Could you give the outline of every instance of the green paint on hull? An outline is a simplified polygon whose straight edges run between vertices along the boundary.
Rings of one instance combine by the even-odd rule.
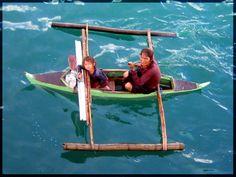
[[[156,94],[157,93],[153,92],[149,94],[134,94],[127,92],[123,92],[115,91],[117,92],[109,91],[104,91],[96,89],[91,89],[91,93],[93,97],[97,97],[113,99],[140,99],[147,98],[156,97]],[[42,82],[40,81],[35,79],[34,75],[26,72],[25,73],[26,78],[30,81],[31,84],[38,85],[45,88],[52,89],[56,91],[62,91],[68,93],[75,94],[72,89],[65,86],[61,86],[53,84]],[[198,84],[197,83],[197,88],[189,90],[180,90],[176,91],[172,89],[168,90],[163,90],[161,94],[164,95],[168,96],[175,95],[184,94],[197,91],[200,90],[210,84],[210,82],[204,82],[206,83]]]

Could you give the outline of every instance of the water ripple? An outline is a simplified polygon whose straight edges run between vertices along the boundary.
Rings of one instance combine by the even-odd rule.
[[[205,10],[202,6],[195,3],[188,3],[192,8],[198,11],[205,11]]]
[[[213,163],[213,160],[206,159],[194,158],[194,160],[195,162],[206,163],[210,164]]]
[[[100,49],[103,51],[99,52],[101,53],[95,54],[94,58],[97,58],[102,56],[103,54],[108,53],[118,53],[116,52],[120,50],[129,51],[134,51],[130,53],[132,54],[131,55],[135,54],[139,55],[138,54],[139,49],[135,48],[129,48],[122,46],[114,45],[116,44],[109,43],[109,44],[101,46],[100,45]]]
[[[194,157],[192,156],[194,156],[194,152],[191,152],[187,154],[185,153],[183,153],[183,156],[187,158],[193,159],[195,162],[206,163],[210,164],[213,163],[213,160],[200,158]]]
[[[137,9],[137,13],[140,13],[151,10],[147,8],[144,9],[138,10]]]
[[[54,20],[61,20],[61,16],[56,16],[51,18],[45,17],[38,18],[38,20],[40,23],[41,21],[43,26],[41,30],[43,31],[47,31],[51,26],[51,22]]]
[[[45,17],[38,18],[38,21],[41,22],[42,25],[38,26],[40,25],[33,24],[33,22],[32,21],[18,22],[5,21],[1,22],[3,23],[3,29],[8,30],[6,29],[14,31],[18,29],[29,30],[44,31],[48,31],[49,27],[50,29],[51,23],[54,20],[61,20],[61,16],[56,16],[51,18]]]
[[[5,5],[2,7],[2,11],[8,12],[15,11],[19,12],[23,12],[32,11],[30,12],[38,10],[37,7],[31,7],[27,5]]]
[[[216,106],[218,106],[227,111],[228,111],[228,108],[224,106],[218,101],[213,98],[211,98],[208,96],[204,94],[203,95],[203,96],[209,99],[215,103],[218,105]]]
[[[54,146],[56,147],[60,146],[60,144],[56,138],[54,137],[50,137],[46,131],[44,129],[43,131],[38,121],[34,121],[32,125],[33,129],[32,132],[32,136],[38,140],[42,143],[42,142],[45,143],[49,143]]]
[[[38,31],[40,30],[38,26],[39,25],[36,25],[32,24],[32,21],[20,22],[16,22],[16,23],[8,21],[3,21],[3,29],[8,29],[14,31],[17,29],[33,30],[37,30]]]

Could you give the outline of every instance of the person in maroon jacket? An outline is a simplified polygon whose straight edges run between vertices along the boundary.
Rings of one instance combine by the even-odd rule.
[[[128,67],[129,66],[131,70],[127,71],[123,74],[124,80],[124,85],[125,89],[133,93],[145,93],[145,94],[153,92],[157,90],[157,86],[160,82],[161,73],[158,65],[154,58],[154,54],[152,49],[146,48],[145,48],[141,51],[140,56],[140,64],[134,64],[131,62],[128,63]]]

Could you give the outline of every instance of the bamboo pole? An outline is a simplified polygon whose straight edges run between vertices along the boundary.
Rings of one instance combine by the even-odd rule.
[[[88,22],[86,25],[86,47],[87,51],[86,49],[87,55],[88,56],[89,56],[88,43]]]
[[[158,83],[158,91],[156,92],[157,94],[158,105],[159,109],[161,122],[162,134],[162,140],[163,150],[167,150],[167,137],[166,128],[165,117],[164,110],[163,106],[162,99],[160,92],[160,86]]]
[[[92,112],[91,108],[92,104],[91,87],[90,82],[90,77],[88,73],[86,79],[88,80],[86,81],[90,84],[87,85],[87,90],[88,94],[89,104],[88,108],[89,110],[88,109],[89,115],[89,122],[92,122]],[[86,48],[86,56],[89,56],[88,41],[88,37],[89,39],[88,34],[88,24],[86,24],[86,31],[85,29],[86,37],[86,46],[85,44]]]
[[[90,82],[90,77],[88,71],[85,71],[85,78],[86,94],[86,101],[87,105],[86,103],[87,108],[86,115],[88,115],[88,118],[85,119],[89,122],[90,136],[90,143],[93,147],[94,143],[94,139],[93,134],[92,123],[91,106],[91,95],[90,91],[91,87]],[[86,55],[87,57],[87,51],[89,51],[85,48],[87,48],[85,36],[85,32],[83,28],[82,31],[82,40],[83,48],[82,46],[83,50],[83,59]]]
[[[145,30],[135,30],[121,29],[113,28],[98,26],[93,26],[89,25],[88,29],[94,31],[106,32],[119,34],[136,35],[146,35],[147,33],[147,31]],[[80,29],[85,29],[87,25],[83,24],[66,23],[56,22],[52,22],[51,25],[51,27],[56,28],[63,28]],[[152,31],[151,34],[153,36],[170,37],[177,37],[176,33],[172,32],[162,32]]]
[[[88,85],[91,85],[86,83],[88,83],[87,81],[87,77],[88,73],[85,69],[84,74],[85,87],[86,101],[86,111],[87,109],[86,114],[86,122],[88,126],[90,124],[89,113],[89,106],[88,102],[89,104],[88,96],[89,92],[88,94],[88,88],[87,90]],[[83,28],[82,31],[82,54],[83,58],[87,56],[85,46],[86,48],[86,42],[84,38],[85,38],[85,32]]]
[[[147,31],[148,43],[148,47],[152,50],[153,50],[153,46],[151,38],[151,31],[149,30]]]
[[[92,147],[90,144],[72,143],[64,143],[63,146],[64,150],[72,150],[87,151],[91,151],[89,150],[96,151],[161,151],[163,146],[162,144],[94,144]],[[171,143],[167,144],[167,150],[183,150],[184,148],[184,144],[176,142],[177,143]]]
[[[159,110],[160,114],[161,123],[162,135],[162,140],[163,150],[167,150],[168,146],[167,148],[167,139],[166,126],[165,119],[164,110],[163,106],[162,99],[160,92],[160,84],[157,85],[158,91],[156,93],[157,97]],[[151,33],[148,29],[147,37],[148,35],[148,44],[149,48],[153,50],[153,47],[151,37]]]

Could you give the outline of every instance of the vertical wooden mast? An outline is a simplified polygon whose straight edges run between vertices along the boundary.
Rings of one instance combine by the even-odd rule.
[[[157,93],[156,91],[157,96],[158,104],[160,115],[161,122],[162,134],[162,142],[163,150],[167,150],[167,139],[166,126],[165,119],[164,110],[163,106],[162,99],[160,92],[160,86],[159,83],[157,87],[158,89]],[[149,48],[153,50],[153,47],[151,37],[151,33],[149,29],[147,33],[148,39],[148,44]]]
[[[90,90],[91,88],[90,81],[90,77],[88,71],[85,70],[84,78],[85,84],[86,90],[85,88],[86,94],[86,117],[87,125],[89,126],[90,132],[90,143],[92,146],[92,148],[94,144],[93,131],[92,126],[92,122],[91,105],[91,100],[92,102]],[[83,58],[87,56],[88,56],[88,32],[86,32],[87,34],[86,36],[85,31],[86,30],[82,29],[82,44],[83,54]],[[87,31],[87,28],[86,29]]]

